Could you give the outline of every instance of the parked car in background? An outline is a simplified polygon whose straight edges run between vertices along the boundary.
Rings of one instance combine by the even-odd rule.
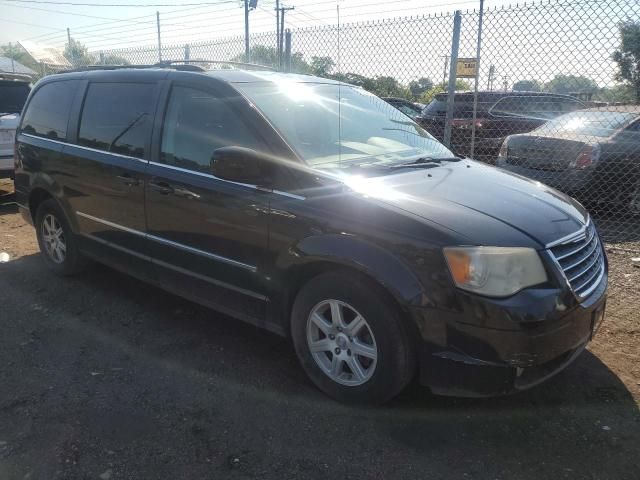
[[[396,108],[406,115],[413,119],[421,113],[423,106],[420,105],[402,98],[392,97],[382,97],[382,99]]]
[[[608,107],[584,110],[563,115],[549,122],[528,134],[513,135],[506,138],[500,151],[497,163],[500,167],[547,184],[573,196],[589,206],[620,210],[620,206],[627,212],[640,216],[640,106]]]
[[[30,91],[30,78],[24,75],[5,73],[0,73],[0,178],[12,178],[14,170],[14,148],[15,132],[20,120],[20,114],[28,96]]]
[[[380,403],[396,395],[416,376],[436,393],[469,396],[505,394],[535,386],[566,367],[583,351],[604,317],[608,272],[606,255],[589,213],[570,197],[532,181],[468,159],[459,158],[394,107],[360,88],[314,76],[230,70],[198,71],[190,64],[188,69],[150,68],[83,71],[46,77],[37,84],[27,102],[17,137],[16,200],[25,219],[34,224],[45,265],[61,276],[78,272],[89,257],[182,296],[290,338],[303,369],[321,390],[344,402]]]
[[[565,113],[585,108],[584,103],[570,96],[538,92],[508,92],[480,91],[478,95],[475,125],[475,137],[474,158],[493,164],[505,137],[509,135],[528,132],[542,125],[549,120]],[[462,156],[470,155],[473,122],[474,92],[455,92],[451,139],[451,146],[455,153]],[[442,93],[436,95],[432,102],[428,104],[416,118],[417,122],[440,141],[444,138],[445,122],[448,94]]]

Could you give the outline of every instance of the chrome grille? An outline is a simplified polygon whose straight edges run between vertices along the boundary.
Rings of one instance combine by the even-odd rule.
[[[605,271],[605,259],[601,244],[594,226],[590,221],[584,229],[568,239],[552,245],[548,248],[561,269],[574,292],[578,297],[583,298],[589,295],[599,284]]]

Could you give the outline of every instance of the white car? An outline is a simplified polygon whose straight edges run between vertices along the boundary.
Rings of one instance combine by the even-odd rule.
[[[30,91],[30,78],[23,75],[0,73],[0,178],[12,178],[14,171],[14,151],[15,135],[16,129],[20,121],[20,115]]]

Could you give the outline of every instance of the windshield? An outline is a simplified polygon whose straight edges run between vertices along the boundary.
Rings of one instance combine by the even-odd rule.
[[[351,166],[379,166],[397,164],[428,157],[436,159],[451,158],[453,154],[418,125],[391,105],[375,96],[357,87],[333,84],[316,84],[293,82],[283,82],[279,84],[267,83],[249,83],[236,85],[263,113],[303,160],[309,165],[316,168],[345,168]]]
[[[27,84],[19,82],[0,82],[0,113],[20,113],[27,99],[30,89]]]
[[[534,131],[533,133],[540,134],[561,134],[565,133],[601,137],[608,137],[637,117],[637,114],[621,112],[591,111],[579,111],[560,116],[555,119],[548,122]]]

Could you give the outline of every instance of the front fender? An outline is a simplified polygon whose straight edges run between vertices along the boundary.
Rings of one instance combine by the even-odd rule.
[[[337,234],[327,234],[308,237],[302,240],[279,257],[276,264],[277,268],[286,278],[288,272],[299,267],[319,262],[330,263],[355,269],[371,277],[387,289],[398,302],[404,305],[421,306],[424,298],[424,288],[418,278],[408,266],[400,259],[386,250],[379,246],[351,235]]]

